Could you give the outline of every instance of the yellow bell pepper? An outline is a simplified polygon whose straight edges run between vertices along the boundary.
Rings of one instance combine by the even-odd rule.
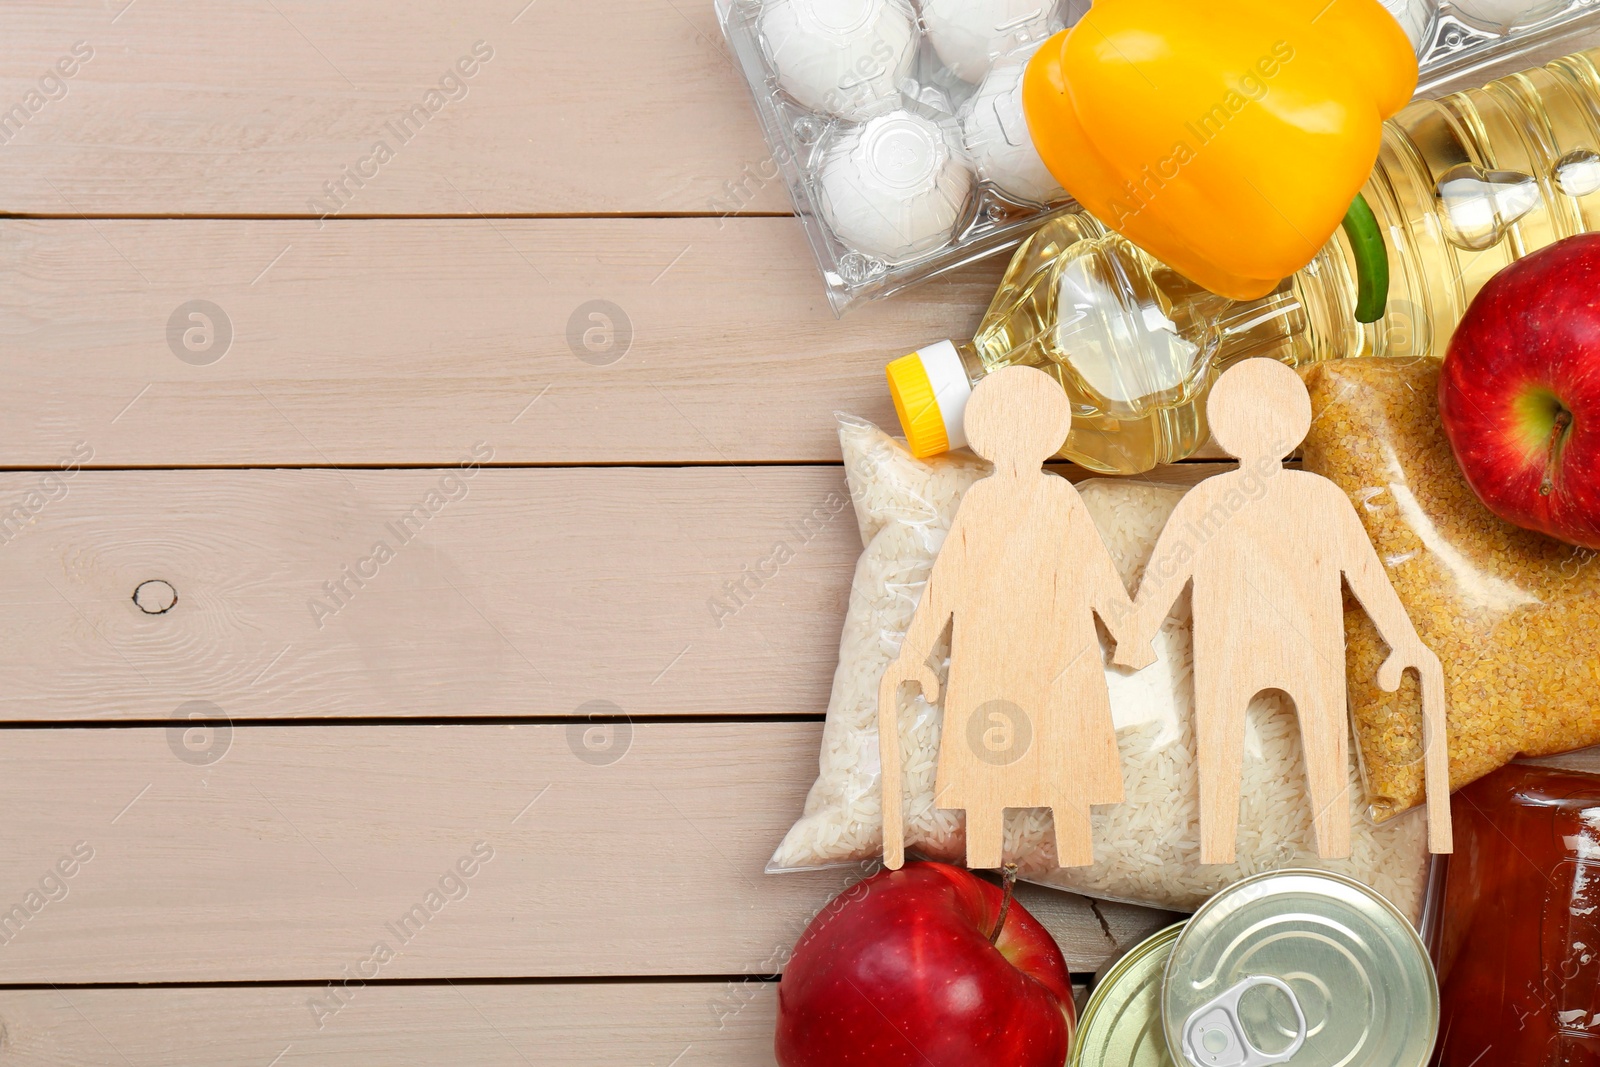
[[[1335,231],[1376,163],[1382,122],[1410,101],[1419,74],[1413,50],[1402,28],[1376,0],[1095,0],[1089,13],[1075,26],[1045,42],[1024,73],[1023,101],[1028,128],[1043,160],[1065,189],[1102,222],[1204,287],[1234,299],[1256,299],[1309,262]]]

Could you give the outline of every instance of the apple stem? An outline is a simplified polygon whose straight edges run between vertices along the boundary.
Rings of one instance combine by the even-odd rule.
[[[1555,471],[1560,449],[1564,441],[1565,435],[1573,420],[1571,411],[1563,407],[1558,411],[1553,420],[1546,466],[1539,490],[1541,496],[1549,496],[1553,490],[1553,472]]]
[[[999,937],[1003,930],[1009,909],[1013,899],[1015,884],[1017,880],[1018,868],[1016,863],[1007,863],[1003,869],[1003,894],[997,922],[989,940],[992,945],[996,945]]]

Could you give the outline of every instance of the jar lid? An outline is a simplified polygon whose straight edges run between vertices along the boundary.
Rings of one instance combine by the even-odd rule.
[[[1080,1017],[1068,1067],[1173,1067],[1162,1026],[1161,1005],[1162,978],[1170,951],[1184,924],[1179,922],[1146,938],[1123,955],[1098,981]]]
[[[1438,987],[1428,952],[1408,920],[1387,900],[1359,882],[1319,870],[1287,870],[1250,877],[1217,894],[1195,914],[1172,946],[1161,991],[1164,1032],[1175,1060],[1190,1067],[1266,1067],[1275,1063],[1306,1067],[1426,1067],[1436,1039],[1439,1019]]]

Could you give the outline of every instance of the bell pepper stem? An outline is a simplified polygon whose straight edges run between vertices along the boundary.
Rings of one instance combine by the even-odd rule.
[[[1356,321],[1364,323],[1377,322],[1384,315],[1389,285],[1389,264],[1383,235],[1372,210],[1362,195],[1358,193],[1344,218],[1342,225],[1351,247],[1355,263],[1357,284]]]

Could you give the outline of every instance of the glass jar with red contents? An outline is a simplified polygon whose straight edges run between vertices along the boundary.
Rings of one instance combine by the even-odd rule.
[[[1456,852],[1450,858],[1439,916],[1437,958],[1442,1013],[1435,1067],[1600,1067],[1600,774],[1513,763],[1458,792],[1453,798]]]

